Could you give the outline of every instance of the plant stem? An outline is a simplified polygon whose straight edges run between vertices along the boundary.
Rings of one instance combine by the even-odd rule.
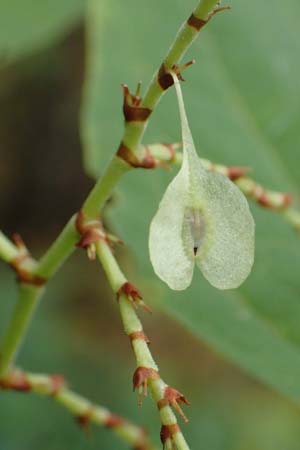
[[[20,286],[20,299],[16,307],[11,323],[5,336],[0,350],[1,358],[1,372],[5,372],[15,356],[28,326],[38,299],[42,290],[33,286]],[[105,202],[120,179],[131,167],[117,157],[113,157],[102,177],[97,182],[84,203],[82,209],[89,219],[94,219],[98,217]],[[78,235],[75,225],[75,216],[67,224],[61,233],[36,266],[32,271],[35,275],[48,279],[52,276],[62,263],[74,250]],[[192,27],[185,21],[168,53],[164,63],[167,68],[178,62],[198,34],[198,30]],[[126,122],[123,139],[121,140],[136,154],[148,121],[140,123],[136,122]],[[142,106],[154,108],[164,92],[158,83],[156,73],[146,93]],[[218,2],[210,0],[201,0],[194,12],[195,16],[201,19],[207,19],[207,15]],[[14,249],[3,235],[1,235],[2,249],[1,256],[8,262],[14,255]]]
[[[0,362],[0,377],[8,372],[13,364],[28,328],[39,299],[43,292],[43,288],[21,283],[19,286],[19,293],[17,303],[7,330],[1,343]]]
[[[17,247],[0,231],[0,258],[4,260],[5,262],[9,263],[15,258],[18,256],[19,251]]]
[[[170,69],[179,62],[195,39],[199,35],[199,30],[189,25],[188,21],[185,21],[180,28],[163,62],[166,69]],[[126,123],[124,136],[122,140],[126,146],[136,153],[138,151],[141,140],[148,124],[148,120],[143,122],[130,122]],[[155,108],[165,91],[163,90],[158,81],[159,68],[154,74],[143,98],[141,106],[152,110]],[[210,12],[212,12],[218,3],[216,0],[201,0],[198,4],[193,13],[194,16],[205,21],[207,20]]]
[[[39,395],[51,397],[68,410],[78,419],[78,423],[87,426],[91,423],[109,428],[124,441],[133,448],[142,448],[145,450],[155,450],[154,445],[150,442],[148,437],[143,428],[136,425],[125,419],[110,412],[107,408],[94,404],[84,397],[67,388],[62,377],[58,375],[50,375],[16,372],[11,372],[7,377],[0,379],[0,388],[33,392]]]
[[[126,334],[130,337],[134,334],[143,334],[143,327],[141,322],[137,315],[135,308],[134,301],[124,294],[119,295],[121,287],[128,281],[122,272],[109,246],[106,241],[102,240],[96,244],[98,258],[102,265],[112,289],[117,296],[118,294],[119,309],[124,328]],[[132,340],[132,345],[136,359],[137,367],[148,368],[158,372],[158,368],[153,358],[146,340],[137,337]],[[168,386],[159,375],[158,378],[146,380],[150,388],[154,401],[157,403],[164,399],[165,390]],[[170,405],[165,405],[160,411],[160,417],[162,425],[169,426],[177,425],[177,419]],[[190,450],[180,429],[179,429],[172,437],[177,449],[180,450]]]
[[[98,217],[105,202],[123,175],[132,168],[117,157],[113,157],[103,174],[97,182],[85,201],[82,207],[83,212],[92,220]],[[71,219],[61,234],[42,258],[35,271],[36,274],[47,278],[53,274],[58,268],[63,260],[72,253],[78,235],[74,227],[74,220]],[[199,33],[196,29],[188,25],[187,21],[185,21],[179,31],[164,61],[167,68],[171,67],[179,61],[185,53],[193,41]],[[139,146],[148,122],[126,122],[122,140],[134,153],[138,152]],[[164,92],[157,82],[157,72],[156,72],[146,92],[142,105],[144,107],[149,107],[153,109],[160,99]],[[201,0],[195,10],[194,15],[199,18],[207,19],[208,14],[217,4],[218,0]]]
[[[49,279],[51,278],[61,265],[72,253],[75,248],[75,245],[79,238],[79,235],[76,229],[75,224],[76,217],[74,215],[69,221],[60,234],[54,242],[46,252],[37,264],[34,273],[39,276]]]

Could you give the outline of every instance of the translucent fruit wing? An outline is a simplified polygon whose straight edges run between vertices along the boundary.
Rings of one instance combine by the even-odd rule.
[[[183,167],[172,181],[168,187],[160,203],[158,210],[151,223],[149,241],[150,258],[155,272],[160,278],[168,284],[171,289],[178,290],[186,289],[190,285],[193,273],[194,263],[194,259],[189,242],[185,241],[182,236],[185,210],[187,198],[188,175]]]
[[[165,193],[150,227],[150,235],[149,244],[151,261],[157,275],[173,289],[178,290],[184,289],[190,285],[195,262],[201,270],[206,279],[215,287],[222,289],[236,288],[243,282],[250,273],[254,258],[254,222],[245,197],[231,181],[222,175],[207,171],[203,166],[197,154],[189,127],[184,106],[180,85],[177,76],[173,74],[179,107],[182,130],[183,152],[183,161],[181,169],[178,174],[170,184]]]
[[[254,239],[255,225],[247,201],[236,186],[231,181],[221,174],[211,173],[207,172],[204,184],[202,179],[199,185],[199,196],[205,200],[206,243],[196,256],[196,261],[198,266],[207,280],[215,287],[219,289],[231,289],[236,288],[242,284],[250,273],[254,259]]]

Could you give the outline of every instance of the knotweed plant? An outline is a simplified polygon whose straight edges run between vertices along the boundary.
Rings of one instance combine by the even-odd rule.
[[[188,123],[179,82],[181,75],[178,63],[201,30],[215,14],[223,9],[217,0],[200,0],[194,11],[183,24],[163,62],[156,72],[144,96],[140,98],[140,85],[133,95],[124,84],[124,133],[117,151],[79,210],[68,222],[56,240],[39,260],[34,259],[20,237],[15,235],[11,241],[0,231],[0,257],[13,268],[17,275],[19,295],[12,317],[2,337],[0,348],[0,388],[26,392],[32,391],[45,396],[50,396],[70,411],[82,426],[87,426],[90,422],[110,428],[134,450],[151,450],[156,449],[144,429],[113,413],[105,407],[95,405],[83,397],[69,390],[61,375],[33,374],[17,368],[17,356],[22,342],[26,334],[37,305],[44,292],[47,283],[70,255],[78,248],[86,249],[88,258],[100,261],[112,289],[117,299],[124,330],[131,343],[136,362],[133,378],[133,388],[138,391],[138,404],[150,392],[158,409],[161,423],[160,437],[164,449],[190,450],[189,446],[178,423],[176,413],[186,422],[187,418],[181,408],[181,404],[189,405],[184,395],[169,385],[162,377],[149,347],[149,342],[137,312],[138,305],[150,311],[140,292],[127,278],[120,268],[112,248],[119,241],[102,226],[101,216],[104,205],[123,175],[134,169],[147,170],[171,164],[181,164],[180,170],[167,188],[151,224],[149,241],[150,257],[156,274],[174,290],[186,289],[190,285],[195,263],[210,284],[219,289],[235,289],[249,276],[254,258],[254,222],[244,194],[253,199],[260,205],[281,213],[296,228],[300,229],[300,215],[291,206],[292,198],[286,194],[267,190],[246,175],[247,169],[243,167],[226,167],[198,157]],[[177,93],[181,124],[182,144],[166,144],[142,145],[142,138],[152,113],[165,91],[174,85]]]

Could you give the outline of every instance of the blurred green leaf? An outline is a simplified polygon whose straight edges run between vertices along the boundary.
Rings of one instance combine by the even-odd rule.
[[[256,0],[240,0],[231,13],[220,14],[206,27],[186,58],[195,57],[199,63],[185,74],[187,81],[183,87],[189,120],[199,154],[218,162],[251,166],[255,178],[270,188],[299,192],[300,175],[298,146],[300,138],[298,123],[300,107],[300,42],[297,18],[300,13],[300,5],[296,0],[274,1],[271,6]],[[299,239],[278,215],[253,207],[257,224],[256,261],[252,275],[239,291],[220,292],[210,287],[200,274],[196,274],[192,287],[183,293],[170,292],[160,281],[155,279],[149,260],[147,244],[149,224],[171,175],[162,172],[133,172],[122,182],[116,207],[110,214],[117,231],[133,251],[140,274],[145,279],[145,286],[153,287],[153,300],[216,350],[256,377],[298,403],[300,396],[300,318]],[[116,2],[99,2],[92,0],[87,22],[88,34],[88,62],[82,118],[82,134],[85,147],[85,161],[87,170],[94,175],[99,174],[117,146],[122,133],[121,98],[120,84],[126,81],[132,88],[139,79],[147,81],[159,63],[183,18],[187,17],[194,5],[193,1],[182,3],[153,1],[151,9],[146,13],[142,4],[136,0],[131,2],[131,15],[127,5]],[[154,114],[146,138],[146,142],[165,141],[179,141],[180,131],[175,96],[172,91],[167,93],[158,109]]]
[[[0,60],[5,62],[14,60],[24,55],[48,45],[68,32],[71,27],[76,23],[81,16],[84,8],[85,0],[45,0],[41,1],[35,0],[9,0],[1,0],[0,5]]]

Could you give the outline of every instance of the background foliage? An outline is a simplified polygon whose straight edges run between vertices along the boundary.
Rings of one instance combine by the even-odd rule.
[[[2,61],[0,97],[1,224],[8,232],[19,230],[39,255],[87,193],[91,183],[82,173],[78,132],[79,102],[84,74],[83,54],[86,58],[83,106],[80,114],[85,166],[90,175],[99,175],[119,142],[122,127],[120,83],[127,82],[132,89],[140,78],[146,83],[163,56],[180,23],[191,11],[194,2],[153,1],[150,10],[143,2],[89,1],[86,17],[81,17],[84,1],[38,2],[24,0],[21,9],[16,1],[0,1],[0,56]],[[238,291],[222,293],[210,288],[198,272],[190,289],[182,293],[169,292],[153,275],[148,256],[147,239],[149,223],[167,183],[173,175],[163,171],[135,172],[127,175],[107,208],[107,222],[130,247],[119,255],[131,278],[141,286],[147,301],[156,310],[153,318],[146,318],[146,330],[165,377],[186,394],[193,404],[186,432],[193,448],[216,450],[298,449],[300,429],[298,407],[300,395],[300,328],[299,239],[281,217],[253,206],[257,227],[256,263],[251,277]],[[297,19],[300,7],[296,0],[274,1],[271,6],[260,2],[242,0],[234,3],[232,12],[218,16],[203,32],[187,57],[196,57],[198,64],[186,73],[187,82],[183,86],[190,123],[200,155],[222,163],[252,166],[254,178],[270,188],[299,193],[298,147],[300,136],[297,124],[300,108],[299,54],[300,44]],[[64,372],[76,389],[155,430],[158,424],[150,402],[145,402],[142,412],[137,409],[129,384],[133,364],[129,346],[122,334],[115,306],[101,272],[78,254],[55,278],[40,308],[19,361],[25,368],[38,371]],[[122,448],[108,432],[96,431],[87,438],[67,414],[50,401],[5,392],[0,399],[0,449],[31,448],[59,449],[63,446],[76,448]],[[154,115],[146,136],[146,142],[179,140],[179,125],[174,93],[168,92]],[[1,265],[1,330],[14,301],[13,276]]]

